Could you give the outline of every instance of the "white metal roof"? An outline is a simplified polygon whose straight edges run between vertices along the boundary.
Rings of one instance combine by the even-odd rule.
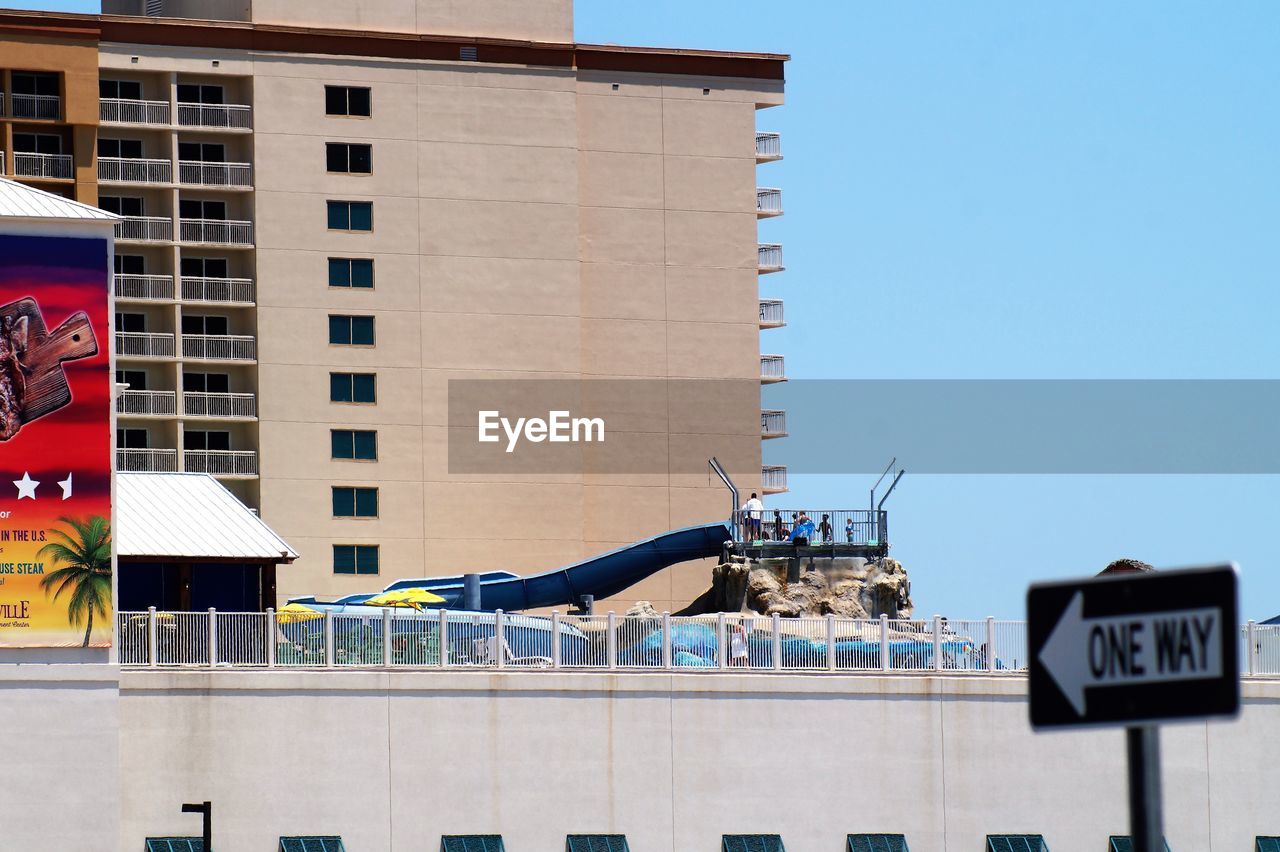
[[[115,538],[118,556],[123,560],[131,557],[201,559],[291,562],[298,555],[289,545],[219,482],[208,474],[188,473],[117,473],[116,478]]]
[[[0,177],[0,217],[10,217],[26,219],[87,220],[102,220],[111,221],[119,218],[112,213]]]

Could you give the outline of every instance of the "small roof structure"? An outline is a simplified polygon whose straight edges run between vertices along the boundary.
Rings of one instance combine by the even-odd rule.
[[[0,217],[21,219],[77,221],[93,220],[104,221],[113,221],[119,218],[115,214],[7,179],[0,178]]]
[[[140,560],[251,562],[290,563],[299,557],[294,549],[211,475],[200,473],[117,473],[116,478],[115,538],[118,558],[122,561]]]

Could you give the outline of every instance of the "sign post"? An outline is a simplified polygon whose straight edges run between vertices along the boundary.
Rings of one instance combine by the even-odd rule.
[[[1105,725],[1126,726],[1131,831],[1136,852],[1163,852],[1158,722],[1236,715],[1240,700],[1236,568],[1227,565],[1207,568],[1033,585],[1027,595],[1031,723],[1037,730]]]

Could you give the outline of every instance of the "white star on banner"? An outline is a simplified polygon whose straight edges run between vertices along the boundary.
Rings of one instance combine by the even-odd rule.
[[[20,480],[12,481],[18,490],[18,500],[28,498],[34,500],[36,499],[35,491],[41,482],[31,479],[29,472],[24,472],[24,477]]]
[[[62,488],[62,500],[65,501],[72,496],[72,473],[69,472],[68,477],[64,480],[57,483]]]

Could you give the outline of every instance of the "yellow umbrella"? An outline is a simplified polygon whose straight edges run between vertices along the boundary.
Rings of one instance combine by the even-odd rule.
[[[422,588],[410,588],[386,592],[364,601],[363,605],[377,607],[392,607],[407,606],[420,609],[423,605],[444,603],[445,599]]]
[[[323,613],[301,604],[291,603],[282,607],[276,611],[277,623],[282,624],[291,624],[324,618]]]

